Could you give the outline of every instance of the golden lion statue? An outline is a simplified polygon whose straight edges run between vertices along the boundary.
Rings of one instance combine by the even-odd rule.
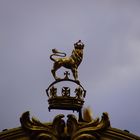
[[[78,80],[78,70],[77,72],[78,67],[80,64],[83,58],[83,53],[84,45],[81,41],[80,39],[79,41],[74,44],[74,50],[72,52],[71,56],[67,57],[66,58],[66,53],[62,52],[57,51],[59,50],[54,49],[52,50],[53,54],[51,56],[50,54],[50,59],[55,62],[54,63],[52,70],[51,69],[52,74],[56,80],[61,79],[56,76],[56,72],[60,67],[64,67],[71,70],[74,78],[77,82]],[[55,58],[52,56],[60,56],[59,58]]]

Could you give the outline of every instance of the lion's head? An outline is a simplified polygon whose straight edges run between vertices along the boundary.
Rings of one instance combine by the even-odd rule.
[[[74,44],[75,49],[84,49],[84,45],[81,41],[80,39],[79,41]]]

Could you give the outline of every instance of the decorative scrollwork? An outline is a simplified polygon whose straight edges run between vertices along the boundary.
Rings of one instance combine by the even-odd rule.
[[[96,119],[89,122],[79,122],[75,116],[71,114],[67,116],[67,122],[65,123],[66,122],[62,119],[64,116],[63,114],[57,115],[54,119],[52,123],[46,123],[44,124],[37,120],[38,119],[32,118],[30,121],[29,112],[24,112],[20,119],[20,120],[22,128],[29,134],[32,139],[39,140],[67,140],[65,139],[74,140],[82,140],[86,139],[97,140],[100,138],[102,132],[106,130],[110,125],[110,123],[109,118],[107,113],[103,113],[101,121],[99,121],[99,118]]]
[[[109,118],[107,113],[103,113],[103,115],[101,120],[100,122],[98,117],[97,119],[90,121],[92,122],[82,122],[82,123],[77,121],[77,120],[74,115],[70,115],[66,116],[68,117],[67,124],[67,131],[68,129],[67,133],[71,136],[71,140],[84,140],[85,138],[87,139],[98,140],[102,132],[110,126],[110,123]]]
[[[24,112],[20,119],[20,120],[22,128],[34,139],[39,140],[57,140],[62,137],[63,137],[64,133],[65,123],[63,119],[61,119],[65,116],[63,114],[57,115],[54,119],[52,123],[50,123],[44,124],[37,120],[38,119],[32,118],[30,121],[29,112]]]

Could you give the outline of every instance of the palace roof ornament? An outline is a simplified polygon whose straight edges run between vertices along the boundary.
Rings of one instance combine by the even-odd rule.
[[[67,56],[67,54],[63,52],[61,52],[56,49],[52,49],[52,53],[49,58],[53,61],[53,67],[51,71],[55,81],[50,84],[46,90],[46,92],[48,99],[48,108],[50,112],[52,109],[67,110],[77,111],[79,115],[78,119],[72,114],[67,115],[67,121],[65,122],[63,118],[64,116],[63,114],[59,114],[54,118],[53,122],[45,125],[38,121],[34,118],[30,120],[29,113],[30,112],[25,112],[21,117],[20,121],[23,128],[28,132],[32,134],[31,136],[36,139],[39,140],[41,139],[46,140],[50,139],[54,140],[61,139],[78,140],[86,138],[90,138],[94,140],[98,139],[100,137],[100,133],[111,125],[110,124],[109,118],[107,113],[103,113],[103,115],[101,120],[100,122],[98,118],[94,120],[90,115],[90,111],[88,110],[86,111],[86,115],[90,117],[90,121],[85,120],[82,116],[82,110],[84,103],[84,99],[86,95],[86,91],[82,85],[78,78],[78,68],[81,63],[83,59],[83,53],[84,45],[80,39],[79,41],[74,44],[74,48],[70,56]],[[63,67],[67,70],[63,72],[64,76],[60,78],[56,73],[59,68]],[[70,78],[70,70],[73,75],[73,78]],[[71,83],[68,85],[66,84]]]
[[[112,128],[110,125],[110,121],[108,115],[105,111],[102,115],[101,119],[98,118],[94,119],[89,108],[83,109],[84,104],[84,100],[86,96],[86,91],[79,80],[78,73],[78,68],[81,63],[83,59],[83,53],[84,45],[80,39],[78,42],[74,43],[74,48],[70,56],[63,52],[61,52],[56,49],[52,49],[52,53],[49,58],[53,61],[53,66],[51,71],[53,76],[55,80],[50,84],[46,90],[46,94],[48,99],[48,110],[51,111],[55,109],[75,111],[80,115],[76,117],[74,114],[68,114],[66,119],[63,118],[66,117],[62,114],[59,114],[54,118],[52,122],[44,123],[40,122],[37,118],[30,118],[29,111],[23,113],[20,119],[21,127],[15,130],[11,130],[7,132],[0,133],[0,140],[58,140],[84,140],[88,139],[95,140],[112,140],[110,139],[117,140],[140,140],[140,137],[134,135],[125,130],[126,131],[122,131],[118,129]],[[63,71],[64,77],[57,76],[56,71],[62,67],[67,69]],[[73,77],[70,77],[70,72],[72,73]]]

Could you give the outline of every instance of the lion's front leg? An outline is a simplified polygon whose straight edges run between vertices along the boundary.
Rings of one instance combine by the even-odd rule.
[[[72,70],[73,76],[76,81],[78,81],[78,72],[76,68],[73,68]]]

